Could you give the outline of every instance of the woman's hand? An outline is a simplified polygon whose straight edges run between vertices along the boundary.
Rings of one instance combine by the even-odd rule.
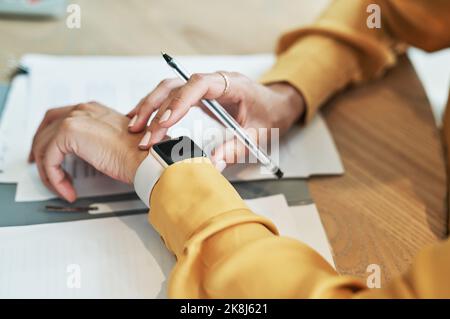
[[[128,118],[118,113],[113,110],[94,102],[52,109],[47,112],[35,135],[29,157],[30,162],[36,161],[41,179],[47,187],[72,203],[77,197],[69,175],[60,167],[66,154],[73,154],[84,160],[101,172],[115,179],[128,183],[133,181],[136,170],[147,154],[135,147],[142,136],[127,133]]]
[[[200,99],[215,99],[223,105],[226,109],[249,134],[257,141],[258,137],[254,136],[259,128],[280,128],[280,135],[286,132],[300,117],[304,110],[303,100],[299,92],[289,84],[281,83],[265,86],[252,81],[243,75],[238,73],[219,72],[207,74],[194,74],[186,84],[177,79],[168,79],[163,81],[136,106],[127,116],[131,119],[129,125],[129,132],[139,133],[146,129],[146,133],[139,144],[139,148],[147,149],[153,144],[160,141],[166,134],[168,129],[182,119],[193,105],[201,106]],[[226,142],[215,149],[213,153],[213,162],[218,166],[233,162],[248,151],[243,145],[232,140]],[[147,128],[148,120],[155,111],[157,113]],[[228,80],[229,84],[227,90],[224,75]]]

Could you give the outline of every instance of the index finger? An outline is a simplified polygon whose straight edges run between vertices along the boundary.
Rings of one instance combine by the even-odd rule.
[[[235,73],[221,72],[219,73],[193,74],[184,86],[177,90],[176,94],[169,97],[170,101],[168,103],[166,108],[161,108],[156,117],[159,121],[155,128],[159,127],[168,128],[174,125],[189,111],[190,107],[196,104],[202,99],[214,99],[223,98],[224,102],[231,101],[240,93],[240,86],[234,84],[237,84]],[[233,92],[228,91],[227,96],[223,96],[226,88],[233,85]],[[224,79],[224,74],[229,81],[228,85]]]
[[[150,117],[160,106],[167,98],[167,97],[173,89],[182,85],[183,84],[182,80],[176,78],[174,79],[166,79],[160,82],[155,89],[142,99],[134,109],[127,114],[128,117],[131,118],[129,125],[129,131],[133,133],[137,133],[142,131],[146,126]]]

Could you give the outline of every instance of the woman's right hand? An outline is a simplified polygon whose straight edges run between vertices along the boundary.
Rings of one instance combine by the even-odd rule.
[[[130,119],[129,131],[133,133],[139,133],[145,130],[147,131],[139,144],[139,148],[146,149],[158,142],[166,135],[168,129],[174,125],[184,117],[192,106],[196,105],[201,106],[200,99],[216,99],[256,141],[258,137],[254,135],[261,128],[278,128],[281,136],[302,116],[304,109],[304,103],[301,95],[295,88],[286,83],[277,83],[266,86],[255,82],[240,73],[217,72],[205,74],[194,74],[185,85],[180,79],[167,79],[163,81],[138,104],[128,115]],[[228,163],[233,163],[247,152],[247,148],[241,143],[230,140],[219,146],[213,152],[213,162],[222,169]],[[155,111],[155,116],[147,128],[148,120]],[[227,90],[224,75],[228,80],[229,84]]]

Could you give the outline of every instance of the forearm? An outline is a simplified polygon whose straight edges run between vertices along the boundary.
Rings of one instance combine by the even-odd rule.
[[[149,220],[165,241],[166,245],[177,257],[177,263],[169,280],[169,297],[180,298],[335,298],[446,297],[450,296],[448,281],[450,265],[450,242],[425,250],[418,256],[407,274],[396,279],[384,289],[368,289],[360,279],[349,276],[341,276],[317,253],[309,247],[296,240],[278,236],[275,226],[269,221],[251,212],[227,180],[205,158],[200,165],[186,161],[172,165],[167,168],[154,188],[151,196]]]
[[[200,258],[205,267],[202,284],[205,291],[204,297],[213,298],[339,298],[350,297],[357,291],[365,288],[357,278],[340,277],[328,263],[317,253],[305,245],[292,239],[276,236],[260,224],[252,223],[239,225],[224,230],[206,240],[203,252]]]
[[[317,110],[322,105],[333,95],[349,85],[381,76],[387,69],[396,64],[396,55],[405,49],[404,42],[428,50],[436,50],[450,45],[450,2],[444,0],[428,1],[412,0],[408,1],[396,0],[357,0],[353,1],[343,0],[336,0],[313,25],[288,32],[281,37],[277,51],[279,55],[276,64],[260,79],[264,84],[286,82],[294,87],[303,95],[306,105],[305,121],[310,120]],[[367,24],[368,13],[367,7],[373,4],[378,4],[381,10],[381,28],[369,28]]]
[[[244,298],[256,297],[279,298],[338,296],[360,288],[359,282],[352,278],[339,277],[329,264],[318,254],[306,246],[295,240],[279,237],[275,227],[271,222],[251,212],[230,184],[207,160],[204,164],[180,163],[173,165],[166,170],[152,192],[150,206],[149,220],[165,241],[166,245],[177,257],[177,263],[169,281],[169,296],[179,298]],[[349,288],[341,289],[343,283]]]

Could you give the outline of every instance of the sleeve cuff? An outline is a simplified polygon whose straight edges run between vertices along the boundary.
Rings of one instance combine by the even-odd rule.
[[[353,49],[333,39],[318,35],[307,35],[280,55],[276,63],[271,70],[264,74],[260,81],[265,84],[280,82],[286,82],[295,87],[303,95],[306,105],[305,121],[309,122],[322,104],[333,94],[342,89],[352,80],[359,77],[359,68],[356,56],[353,52]]]

